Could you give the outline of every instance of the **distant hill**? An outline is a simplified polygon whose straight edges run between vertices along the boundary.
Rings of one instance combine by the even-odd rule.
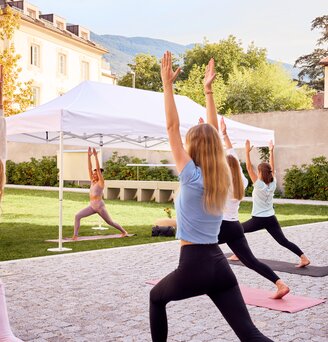
[[[180,56],[185,53],[186,50],[193,48],[194,44],[183,45],[164,40],[144,37],[128,37],[113,35],[98,35],[94,33],[91,33],[91,40],[99,44],[108,49],[109,53],[105,55],[106,59],[110,62],[113,72],[119,76],[124,75],[129,69],[128,64],[132,62],[136,54],[143,53],[150,54],[160,58],[167,49],[175,55]],[[296,79],[299,72],[298,68],[293,68],[292,64],[282,63],[280,64],[286,69],[293,79]],[[269,63],[276,63],[276,61],[268,59]]]

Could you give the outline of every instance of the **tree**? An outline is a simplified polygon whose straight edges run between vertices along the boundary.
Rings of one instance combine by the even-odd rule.
[[[262,64],[256,69],[243,68],[239,69],[235,68],[229,77],[227,85],[227,98],[223,107],[223,113],[233,113],[260,112],[278,111],[306,109],[312,108],[312,99],[313,91],[306,86],[297,88],[297,83],[291,80],[286,71],[278,64],[267,64]]]
[[[32,103],[32,81],[23,82],[19,81],[19,74],[22,69],[18,66],[18,62],[21,57],[20,55],[16,54],[14,44],[10,42],[14,34],[15,30],[19,28],[19,19],[20,15],[7,6],[4,11],[0,11],[0,38],[3,42],[4,49],[0,54],[0,65],[3,65],[4,82],[3,87],[3,103],[5,116],[8,116],[19,113],[26,110]]]
[[[319,61],[324,58],[328,56],[328,49],[323,47],[328,41],[328,15],[323,15],[325,16],[315,18],[312,22],[311,30],[317,29],[321,30],[321,35],[316,44],[318,47],[310,54],[304,55],[299,57],[295,62],[294,67],[299,67],[301,70],[298,75],[300,84],[304,84],[306,79],[309,78],[308,85],[317,90],[324,90],[324,70],[322,66],[323,65],[319,65]]]
[[[162,85],[160,73],[160,65],[158,59],[154,56],[147,54],[139,54],[134,57],[133,64],[127,64],[134,73],[135,71],[135,84],[136,88],[155,91],[159,91],[162,89]],[[132,87],[132,74],[126,73],[118,82],[118,84],[123,86]]]

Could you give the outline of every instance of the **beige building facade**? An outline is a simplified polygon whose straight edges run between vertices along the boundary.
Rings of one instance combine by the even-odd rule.
[[[41,14],[39,8],[25,1],[0,1],[4,7],[5,3],[20,14],[19,28],[15,32],[14,36],[11,42],[14,43],[16,51],[21,57],[19,61],[19,66],[22,70],[19,76],[21,81],[33,80],[33,98],[34,106],[47,102],[63,94],[85,80],[104,82],[114,84],[116,83],[116,78],[111,72],[109,63],[104,60],[103,55],[109,51],[90,41],[90,31],[79,25],[68,24],[65,19],[53,13],[47,14]],[[2,49],[10,43],[1,41],[0,48]]]

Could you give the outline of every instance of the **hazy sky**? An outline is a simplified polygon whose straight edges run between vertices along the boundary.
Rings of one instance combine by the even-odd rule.
[[[293,64],[298,56],[312,52],[320,32],[310,30],[311,22],[317,16],[328,15],[328,0],[190,0],[65,0],[30,0],[29,2],[38,6],[42,13],[54,13],[65,18],[68,22],[82,25],[98,34],[106,34],[121,35],[129,37],[146,37],[163,39],[182,44],[201,43],[205,37],[211,42],[215,42],[232,34],[242,41],[245,47],[254,40],[256,46],[267,48],[269,58]]]

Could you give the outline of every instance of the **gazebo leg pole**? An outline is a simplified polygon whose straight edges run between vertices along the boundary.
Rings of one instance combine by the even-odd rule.
[[[48,251],[55,252],[61,252],[73,250],[70,248],[63,248],[62,245],[62,236],[63,206],[63,174],[64,170],[63,149],[63,133],[61,130],[60,134],[59,149],[60,164],[59,181],[59,225],[58,248],[49,248]]]

